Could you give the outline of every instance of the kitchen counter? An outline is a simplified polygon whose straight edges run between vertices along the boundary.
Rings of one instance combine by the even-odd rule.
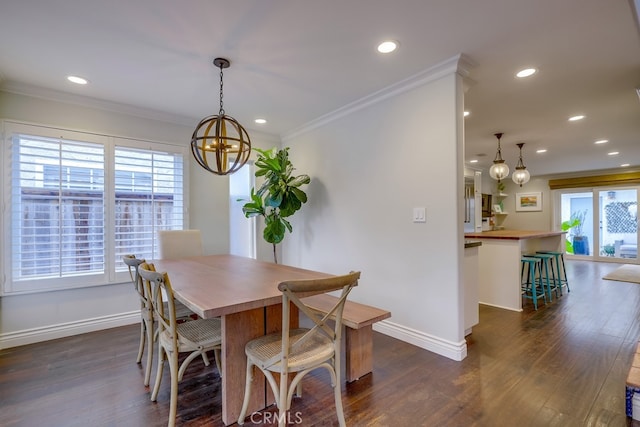
[[[478,296],[479,303],[516,311],[522,311],[522,302],[520,268],[521,255],[546,250],[563,251],[566,232],[560,231],[499,230],[474,233],[465,233],[465,239],[482,242],[482,246],[478,248],[479,267],[478,272]]]

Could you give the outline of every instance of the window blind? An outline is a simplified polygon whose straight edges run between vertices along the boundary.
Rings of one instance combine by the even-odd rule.
[[[134,254],[138,257],[152,259],[157,257],[156,235],[158,230],[182,229],[183,225],[184,200],[183,193],[183,160],[180,154],[116,147],[115,154],[115,238],[116,265],[121,270],[126,268],[121,259],[124,254]]]
[[[104,146],[97,144],[24,135],[13,135],[12,148],[12,208],[11,212],[12,224],[12,277],[14,281],[42,278],[57,278],[67,276],[104,273],[105,267],[104,249],[105,225]]]

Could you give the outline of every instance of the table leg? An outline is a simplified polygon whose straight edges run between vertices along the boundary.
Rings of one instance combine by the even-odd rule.
[[[237,422],[243,402],[246,376],[246,358],[244,350],[246,342],[265,334],[265,321],[264,307],[223,316],[222,317],[222,420],[226,426]],[[265,378],[259,370],[255,369],[248,412],[250,414],[255,411],[259,411],[265,407]]]

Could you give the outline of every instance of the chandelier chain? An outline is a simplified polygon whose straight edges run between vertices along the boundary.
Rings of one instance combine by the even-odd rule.
[[[221,64],[220,69],[220,91],[219,93],[220,101],[219,116],[223,116],[224,114],[223,101],[223,67]]]

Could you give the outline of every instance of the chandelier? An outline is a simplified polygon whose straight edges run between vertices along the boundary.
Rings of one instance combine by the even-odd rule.
[[[230,67],[230,62],[223,58],[215,58],[213,64],[220,69],[219,111],[217,115],[208,116],[200,121],[193,133],[191,141],[192,153],[198,164],[208,171],[218,175],[226,175],[234,173],[246,163],[251,153],[251,142],[248,134],[242,125],[232,117],[226,115],[223,106],[223,69]]]
[[[530,180],[530,174],[523,162],[522,155],[522,147],[526,144],[522,143],[518,143],[517,145],[520,151],[519,158],[518,162],[515,168],[515,172],[512,175],[512,180],[521,187]]]
[[[504,133],[497,133],[493,135],[495,135],[498,140],[497,152],[493,164],[490,168],[489,173],[492,178],[498,180],[498,182],[507,177],[509,173],[509,167],[502,158],[501,151],[500,140],[503,134]]]

